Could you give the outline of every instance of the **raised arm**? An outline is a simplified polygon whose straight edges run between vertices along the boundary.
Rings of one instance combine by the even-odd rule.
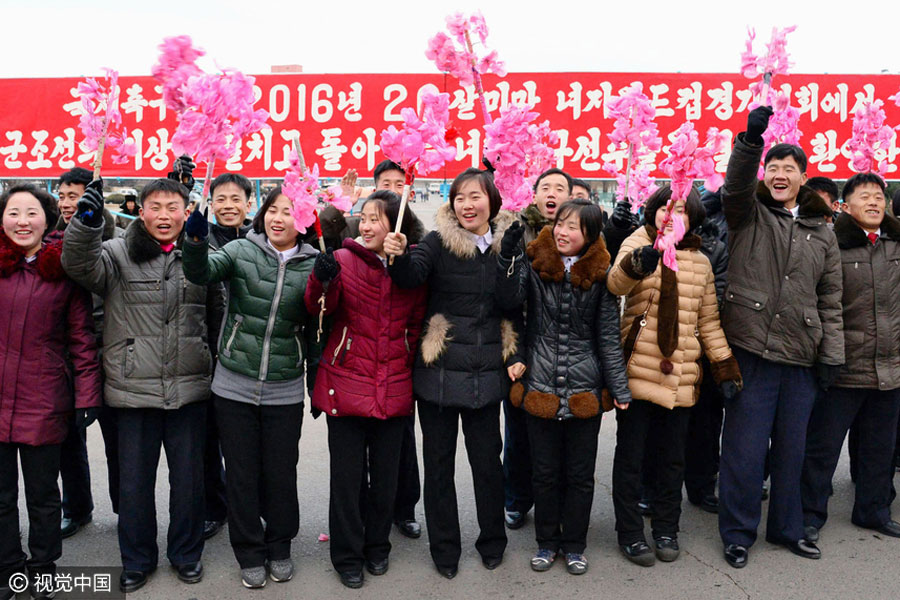
[[[755,219],[757,204],[756,193],[759,165],[762,156],[763,144],[762,135],[766,130],[772,111],[769,107],[759,107],[750,112],[746,132],[738,134],[727,166],[724,185],[721,193],[723,209],[730,232],[750,224]]]
[[[118,269],[108,250],[104,248],[102,239],[103,227],[102,223],[94,228],[84,224],[77,216],[72,218],[65,231],[61,258],[62,266],[70,278],[89,291],[102,297],[106,295],[112,281],[118,278]]]
[[[405,244],[405,236],[399,234],[402,239],[402,245],[399,253],[394,255],[393,264],[389,262],[388,273],[395,284],[402,288],[415,288],[426,283],[434,267],[437,263],[441,250],[441,239],[437,232],[431,231],[421,243],[402,254]],[[390,234],[385,242],[385,249],[388,254],[388,240],[395,234]]]

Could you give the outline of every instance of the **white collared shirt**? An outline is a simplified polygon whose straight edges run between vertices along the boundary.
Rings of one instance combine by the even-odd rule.
[[[281,263],[285,262],[294,256],[297,255],[300,249],[299,245],[295,245],[295,246],[285,251],[280,251],[276,249],[268,239],[266,242],[268,247],[275,251],[278,256]]]
[[[579,257],[577,256],[563,256],[562,259],[563,259],[564,267],[566,272],[570,272],[571,268],[577,261]]]
[[[30,263],[34,262],[37,258],[37,254],[33,254],[35,255],[25,257],[25,259],[26,263]]]
[[[795,206],[791,209],[789,209],[795,220],[799,215],[799,204],[795,204]]]
[[[488,251],[491,246],[493,242],[493,236],[492,231],[488,229],[487,233],[483,235],[477,235],[470,232],[474,239],[476,245],[482,254]]]

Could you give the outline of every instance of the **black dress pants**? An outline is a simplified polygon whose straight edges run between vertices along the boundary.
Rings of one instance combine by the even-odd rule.
[[[419,400],[418,407],[423,439],[424,483],[424,503],[431,555],[435,564],[441,567],[457,566],[461,553],[461,542],[455,481],[455,461],[459,424],[461,420],[469,463],[472,471],[477,516],[480,532],[475,547],[484,559],[502,556],[507,543],[504,521],[504,499],[503,472],[500,457],[502,446],[499,419],[500,403],[476,409],[445,407]]]
[[[68,434],[61,447],[60,462],[60,476],[62,484],[62,504],[63,516],[75,520],[82,520],[91,515],[94,507],[92,498],[90,468],[88,458],[86,442],[86,428],[75,426],[75,420],[71,418]]]
[[[227,506],[224,465],[215,413],[215,404],[211,402],[207,413],[205,453],[204,458],[205,521],[224,521],[227,517]]]

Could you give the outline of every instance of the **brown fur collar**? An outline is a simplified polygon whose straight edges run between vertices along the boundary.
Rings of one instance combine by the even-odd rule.
[[[694,233],[688,232],[675,248],[678,250],[699,250],[702,246],[702,238],[698,235]],[[645,229],[651,240],[651,244],[655,242],[657,235],[657,229],[653,225],[645,224]]]
[[[835,220],[834,225],[834,230],[840,249],[847,249],[866,246],[870,244],[865,231],[859,226],[850,214],[846,212],[842,212]],[[895,241],[900,241],[900,220],[885,213],[881,226],[881,235]]]
[[[154,259],[162,254],[162,250],[158,241],[153,238],[146,229],[144,223],[141,219],[135,219],[126,230],[123,237],[125,241],[127,252],[130,259],[136,263],[143,263]],[[176,249],[180,249],[184,239],[183,230],[175,242]]]
[[[833,211],[826,201],[819,196],[813,189],[803,185],[798,192],[797,202],[799,207],[798,218],[816,218],[823,219],[827,216],[833,216]],[[772,198],[770,190],[765,185],[764,181],[759,181],[757,187],[756,195],[760,202],[771,209],[779,209],[786,211],[782,203],[777,201]]]
[[[38,251],[36,259],[33,264],[39,276],[46,281],[58,281],[64,278],[65,274],[61,265],[62,240],[58,236],[45,241],[42,248]],[[25,254],[22,248],[10,240],[2,230],[0,230],[0,277],[8,277],[26,265]]]
[[[475,257],[478,250],[473,236],[461,226],[448,201],[438,209],[435,219],[435,229],[441,238],[442,244],[445,248],[460,259],[469,259]],[[502,209],[491,222],[491,228],[493,235],[493,240],[490,251],[495,255],[499,254],[501,241],[506,230],[517,218],[513,213]]]
[[[527,246],[527,255],[532,261],[532,267],[544,281],[561,282],[565,277],[565,270],[562,257],[556,247],[552,234],[552,226],[548,225],[542,229],[537,238]],[[570,270],[570,279],[573,287],[588,290],[596,282],[604,282],[610,263],[610,257],[603,238],[599,237],[575,263]]]

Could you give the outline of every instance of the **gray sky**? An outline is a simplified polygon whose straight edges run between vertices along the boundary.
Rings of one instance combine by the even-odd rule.
[[[757,28],[757,44],[768,39],[772,27],[798,24],[798,30],[789,36],[788,48],[795,62],[794,73],[900,73],[896,1],[867,0],[864,14],[857,16],[848,2],[797,0],[757,0],[751,2],[664,0],[519,2],[490,0],[446,2],[311,0],[150,0],[0,0],[3,49],[0,78],[98,75],[102,67],[117,68],[122,75],[148,75],[157,55],[156,47],[165,35],[187,34],[219,64],[254,74],[268,73],[271,64],[302,64],[306,73],[433,72],[436,67],[423,56],[427,40],[445,25],[443,19],[451,11],[481,9],[491,30],[489,45],[498,51],[510,71],[737,72],[748,24]],[[201,65],[213,69],[212,61]]]

